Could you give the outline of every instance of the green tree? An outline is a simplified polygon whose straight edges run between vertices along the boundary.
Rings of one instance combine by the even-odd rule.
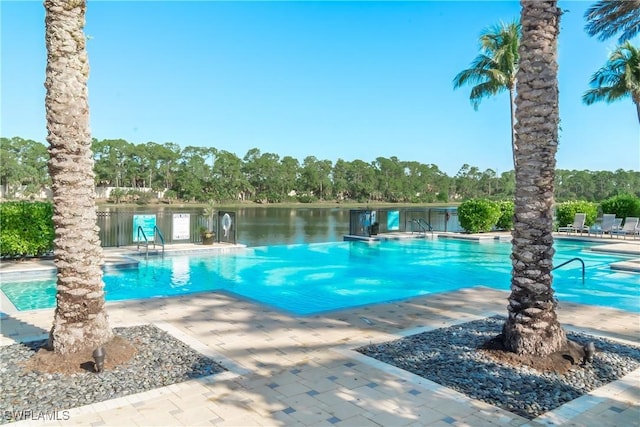
[[[299,188],[302,192],[311,194],[320,199],[324,199],[326,194],[330,194],[331,184],[330,176],[332,169],[332,165],[330,161],[324,160],[319,160],[314,156],[306,156],[300,169],[299,184]]]
[[[342,159],[338,159],[334,165],[332,173],[333,183],[333,194],[336,199],[340,200],[352,198],[349,192],[348,172],[349,168],[349,163]]]
[[[349,163],[347,172],[348,192],[352,200],[356,200],[360,202],[364,202],[372,199],[376,188],[376,175],[375,170],[372,165],[361,160],[355,160]]]
[[[24,196],[31,194],[36,194],[51,183],[46,168],[48,157],[46,146],[38,142],[17,137],[10,138],[0,138],[0,185],[4,186],[5,195],[10,198],[20,193]]]
[[[95,165],[94,169],[96,177],[96,185],[103,185],[121,187],[128,185],[126,181],[131,174],[129,171],[129,158],[134,148],[133,144],[121,139],[113,140],[103,140],[99,141],[93,138],[92,147]]]
[[[393,155],[391,158],[378,157],[373,163],[374,168],[376,168],[378,179],[377,187],[385,201],[396,202],[406,201],[409,197],[409,192],[407,187],[408,181],[405,169],[405,164]]]
[[[480,171],[477,167],[464,164],[458,172],[455,177],[456,197],[464,199],[476,198],[482,196],[481,185],[481,181],[482,175]]]
[[[585,29],[590,36],[597,36],[599,40],[603,41],[608,39],[618,33],[622,33],[617,42],[621,44],[631,39],[640,32],[640,0],[600,0],[593,4],[585,13],[586,24]]]
[[[158,191],[171,188],[173,181],[173,175],[175,171],[177,162],[180,156],[180,150],[178,145],[173,143],[158,144],[154,142],[148,142],[142,146],[138,146],[137,149],[142,148],[148,162],[148,171],[147,185],[153,189]]]
[[[255,201],[268,202],[277,202],[286,196],[279,191],[280,167],[280,159],[277,154],[269,153],[262,153],[256,148],[252,148],[247,153],[243,159],[244,160],[243,171],[250,186],[253,191],[253,197]]]
[[[551,271],[553,267],[553,222],[555,157],[557,149],[559,116],[557,67],[557,43],[561,13],[556,0],[535,1],[521,0],[521,16],[522,34],[518,75],[516,107],[517,119],[516,125],[518,144],[516,168],[515,212],[513,236],[511,293],[508,300],[508,317],[504,324],[502,338],[504,347],[518,354],[546,356],[563,348],[567,343],[566,335],[557,318]]]
[[[89,108],[87,92],[87,82],[89,70],[83,27],[85,22],[86,1],[45,0],[45,38],[47,54],[45,106],[50,157],[49,167],[52,183],[54,209],[53,220],[55,229],[54,258],[57,269],[56,306],[49,342],[56,353],[67,354],[97,347],[107,342],[112,335],[105,306],[105,300],[102,265],[104,261],[97,230],[93,167],[94,163],[91,148],[92,141],[89,129]]]
[[[515,191],[515,171],[506,171],[508,172],[503,172],[497,180],[495,192],[496,197],[500,199],[513,199]]]
[[[609,103],[630,97],[635,105],[639,124],[640,122],[640,50],[627,41],[612,52],[608,60],[604,66],[592,75],[590,82],[591,89],[585,92],[582,99],[585,104],[590,105],[599,101],[604,101]]]
[[[177,193],[181,199],[186,200],[207,201],[213,197],[213,179],[211,171],[211,167],[206,163],[210,153],[207,148],[188,146],[182,152],[182,158],[180,170],[176,177],[177,189]]]
[[[510,23],[502,23],[484,30],[480,36],[480,43],[481,49],[480,53],[472,62],[469,68],[462,71],[455,76],[453,81],[454,90],[468,84],[473,86],[470,97],[473,107],[477,110],[482,99],[496,95],[506,90],[509,94],[510,104],[511,130],[511,138],[514,166],[516,157],[515,153],[517,148],[515,134],[515,105],[514,100],[519,58],[518,50],[520,42],[521,27],[517,21]]]
[[[212,172],[213,176],[213,184],[215,199],[219,201],[234,201],[241,197],[243,191],[248,185],[245,177],[242,172],[242,160],[235,154],[221,149],[216,156]]]
[[[437,200],[448,201],[449,183],[450,179],[435,165],[431,164],[424,164],[413,161],[403,162],[405,177],[402,179],[406,182],[402,189],[406,192],[405,201],[418,202],[425,202],[429,203]]]
[[[280,161],[281,165],[281,176],[279,182],[281,186],[281,190],[282,194],[288,197],[288,195],[291,191],[295,191],[297,182],[298,182],[300,170],[300,165],[298,160],[290,156],[286,156]]]

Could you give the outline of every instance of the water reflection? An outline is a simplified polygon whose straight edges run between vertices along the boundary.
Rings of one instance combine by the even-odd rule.
[[[249,246],[262,246],[280,244],[297,244],[342,241],[343,236],[349,232],[349,209],[333,208],[262,208],[243,208],[238,210],[238,241]]]

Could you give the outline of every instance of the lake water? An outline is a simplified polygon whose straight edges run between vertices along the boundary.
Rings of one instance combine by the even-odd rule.
[[[227,210],[235,213],[236,242],[252,247],[274,245],[334,242],[342,241],[344,235],[349,233],[350,208],[334,207],[298,207],[294,208],[257,206],[251,207],[232,208]],[[171,237],[171,214],[180,213],[191,213],[191,232],[192,241],[199,241],[198,227],[214,221],[207,221],[202,208],[184,208],[166,207],[150,208],[140,207],[135,209],[114,207],[99,208],[99,211],[109,211],[109,218],[103,216],[99,224],[102,229],[101,239],[104,246],[117,246],[130,244],[132,231],[131,222],[132,214],[157,214],[158,225],[168,242]],[[412,218],[428,218],[436,230],[444,230],[445,207],[436,207],[394,206],[393,209],[409,212]],[[451,231],[457,224],[457,216],[455,208],[447,208],[452,213],[448,224]],[[402,218],[409,218],[408,214]],[[367,209],[363,205],[361,209]]]
[[[248,246],[259,246],[343,241],[343,236],[349,233],[349,209],[333,208],[243,208],[236,210],[238,223],[237,232],[237,241]]]

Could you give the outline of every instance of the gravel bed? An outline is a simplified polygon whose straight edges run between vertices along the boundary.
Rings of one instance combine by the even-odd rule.
[[[355,349],[360,353],[417,375],[462,393],[474,399],[480,400],[531,420],[595,389],[618,379],[640,367],[640,348],[585,334],[566,331],[568,338],[583,345],[591,341],[595,343],[596,351],[593,362],[583,366],[577,365],[565,374],[545,373],[526,367],[517,367],[501,362],[476,349],[500,333],[505,318],[491,317],[484,319],[422,333],[380,344],[374,344]]]
[[[4,346],[0,346],[0,382],[2,390],[0,394],[0,425],[21,419],[33,419],[38,416],[60,415],[63,410],[142,392],[195,378],[203,377],[226,370],[210,358],[204,356],[164,331],[152,325],[144,325],[124,328],[113,328],[116,334],[135,344],[137,351],[136,355],[125,365],[98,374],[88,372],[68,375],[25,372],[20,363],[30,358],[46,341],[42,341]]]

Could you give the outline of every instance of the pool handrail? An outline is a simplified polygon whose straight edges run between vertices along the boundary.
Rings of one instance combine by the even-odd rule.
[[[584,285],[585,281],[585,265],[584,261],[580,258],[579,257],[575,257],[555,267],[553,267],[551,271],[552,271],[559,268],[564,266],[574,261],[579,261],[582,265],[582,282]]]
[[[141,233],[144,240],[144,245],[146,249],[145,253],[145,257],[148,258],[149,250],[149,240],[146,235],[142,226],[139,225],[137,229],[137,250],[139,251],[141,241],[140,237]],[[156,242],[155,239],[155,234],[157,233],[160,239],[162,246],[162,255],[164,255],[165,246],[164,237],[159,228],[154,225],[153,232],[154,232],[153,247],[155,249]]]
[[[430,231],[433,236],[433,228],[430,223],[423,218],[415,218],[411,220],[412,223],[417,224],[420,229],[419,231],[423,232],[426,236],[426,231]]]
[[[162,245],[162,253],[164,256],[165,242],[164,237],[162,233],[158,227],[154,225],[154,233],[157,233],[160,239],[160,241]],[[154,240],[154,250],[155,248],[155,238]]]

